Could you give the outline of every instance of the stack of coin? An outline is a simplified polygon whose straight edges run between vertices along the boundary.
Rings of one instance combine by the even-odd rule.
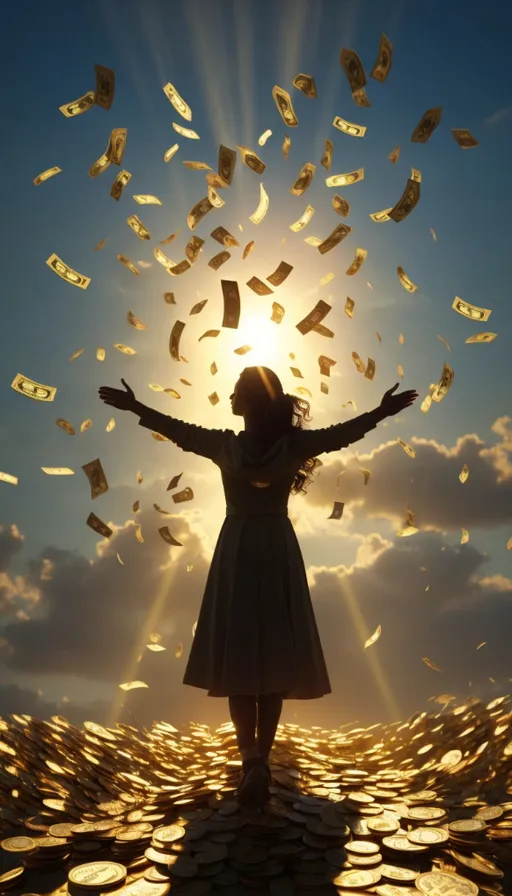
[[[0,892],[7,892],[13,889],[18,889],[22,883],[25,875],[25,868],[22,866],[17,866],[1,874],[0,875]]]
[[[73,885],[74,890],[83,889],[81,890],[107,891],[116,888],[126,880],[127,874],[126,868],[122,864],[106,861],[99,861],[78,865],[72,868],[68,874],[68,883]]]
[[[487,825],[483,818],[468,818],[453,821],[448,826],[450,845],[455,849],[461,852],[486,849],[486,839]]]
[[[60,862],[65,862],[71,855],[71,846],[70,841],[65,838],[53,837],[50,835],[42,836],[34,839],[36,844],[36,850],[26,857],[23,864],[28,868],[53,868]]]

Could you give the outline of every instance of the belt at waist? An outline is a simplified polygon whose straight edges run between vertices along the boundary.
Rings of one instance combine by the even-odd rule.
[[[226,508],[226,516],[230,516],[234,515],[245,516],[259,515],[266,516],[268,515],[273,516],[288,516],[288,509],[286,508],[269,509],[261,510],[251,510],[243,511],[232,508]]]

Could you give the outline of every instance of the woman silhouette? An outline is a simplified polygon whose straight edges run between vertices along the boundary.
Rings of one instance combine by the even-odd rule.
[[[244,417],[245,429],[237,435],[232,430],[208,429],[181,421],[142,405],[123,379],[124,390],[101,386],[99,396],[106,404],[139,415],[139,424],[163,435],[183,449],[210,459],[220,468],[226,501],[226,515],[214,552],[183,683],[208,690],[208,696],[229,697],[229,709],[243,763],[238,793],[241,802],[261,804],[267,799],[270,776],[268,761],[284,699],[314,699],[332,692],[316,624],[301,551],[287,509],[289,494],[304,492],[317,465],[316,455],[339,450],[357,441],[386,417],[395,415],[419,397],[413,390],[394,395],[399,383],[385,393],[380,406],[347,422],[316,430],[302,430],[303,421],[309,421],[309,402],[284,392],[279,377],[268,367],[244,368],[231,395],[232,413]]]

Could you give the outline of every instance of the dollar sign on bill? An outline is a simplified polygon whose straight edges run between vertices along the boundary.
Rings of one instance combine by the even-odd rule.
[[[95,104],[107,110],[110,109],[114,98],[115,88],[115,74],[113,70],[104,66],[95,64],[96,88],[94,98]]]
[[[108,483],[99,458],[94,460],[82,466],[82,467],[89,481],[91,492],[91,499],[95,499],[108,491]]]
[[[316,98],[317,94],[315,81],[313,77],[307,74],[299,73],[293,80],[293,86],[302,92],[307,98]]]
[[[238,285],[237,281],[221,280],[221,285],[224,303],[224,311],[222,325],[224,327],[236,329],[238,327],[240,315],[240,297]]]
[[[293,127],[298,126],[298,120],[294,111],[290,95],[283,89],[277,85],[275,85],[272,91],[272,95],[278,110],[285,124],[289,127]]]

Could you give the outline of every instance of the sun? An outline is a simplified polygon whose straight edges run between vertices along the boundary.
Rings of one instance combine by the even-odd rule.
[[[277,333],[278,325],[268,319],[256,314],[248,314],[244,319],[243,324],[237,329],[237,339],[239,346],[250,345],[252,350],[246,354],[249,366],[266,366],[270,367],[278,361]]]

